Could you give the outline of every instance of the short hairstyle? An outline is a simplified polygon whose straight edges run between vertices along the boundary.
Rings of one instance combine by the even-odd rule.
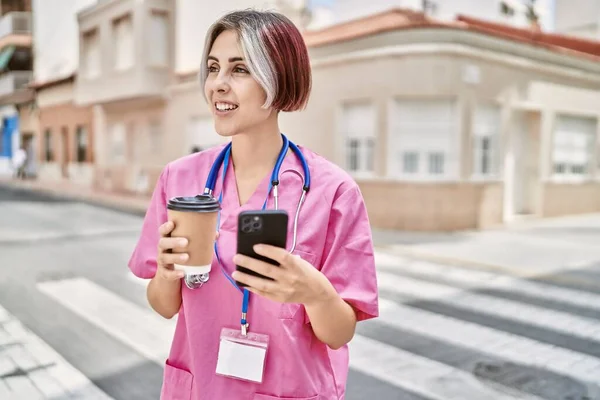
[[[305,108],[311,89],[311,71],[308,51],[302,35],[293,22],[280,13],[269,11],[241,10],[228,13],[215,22],[209,29],[206,36],[204,52],[200,69],[200,83],[204,85],[208,75],[207,59],[212,47],[217,37],[226,30],[236,31],[246,62],[251,74],[266,92],[266,101],[263,108],[272,107],[279,111],[294,111]]]

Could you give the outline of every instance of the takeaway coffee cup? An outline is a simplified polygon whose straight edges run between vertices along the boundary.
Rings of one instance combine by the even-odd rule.
[[[169,200],[167,206],[169,219],[174,222],[174,229],[171,233],[171,237],[183,237],[188,239],[188,246],[184,249],[174,249],[173,253],[188,253],[189,257],[185,263],[173,265],[175,269],[184,271],[186,276],[198,275],[207,277],[211,269],[211,264],[213,256],[213,248],[216,232],[217,217],[220,205],[217,199],[210,195],[203,194],[191,197],[174,197]]]

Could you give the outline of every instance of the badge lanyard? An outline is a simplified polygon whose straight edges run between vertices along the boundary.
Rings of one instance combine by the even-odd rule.
[[[238,290],[243,292],[242,311],[240,325],[241,323],[241,332],[243,336],[247,335],[249,324],[247,320],[247,315],[249,303],[250,293],[246,288],[242,290],[225,270],[219,255],[217,243],[218,239],[214,242],[214,250],[222,272],[232,285]],[[225,183],[225,179],[228,169],[231,153],[231,146],[227,151],[224,158],[223,163],[222,183],[221,190],[219,197],[219,203],[222,204]],[[270,192],[272,188],[272,184],[269,180],[269,187],[267,192],[267,196],[262,206],[262,210],[265,210],[267,205]],[[217,234],[220,229],[220,224],[221,210],[219,210],[217,221]]]

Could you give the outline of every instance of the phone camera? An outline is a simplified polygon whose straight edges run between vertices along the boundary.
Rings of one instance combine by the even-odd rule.
[[[258,216],[246,216],[248,217],[243,217],[241,221],[241,231],[244,233],[253,233],[260,232],[262,228],[262,219]]]

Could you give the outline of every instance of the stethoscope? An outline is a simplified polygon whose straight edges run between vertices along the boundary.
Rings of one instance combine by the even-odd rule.
[[[261,209],[266,209],[267,203],[272,190],[274,201],[274,208],[278,211],[278,191],[280,172],[281,166],[289,149],[293,151],[301,163],[304,174],[302,193],[298,202],[294,218],[292,246],[290,252],[291,253],[295,250],[297,239],[297,233],[299,214],[311,184],[309,167],[305,158],[299,148],[284,135],[282,133],[283,144],[272,172],[266,199]],[[212,196],[215,188],[219,169],[223,166],[222,180],[223,184],[219,198],[219,203],[222,204],[224,183],[231,155],[231,141],[219,154],[212,165],[205,184],[204,194]],[[186,275],[184,279],[187,287],[191,289],[195,289],[200,287],[209,280],[209,272],[204,274]],[[217,258],[225,275],[234,286],[239,289],[235,281],[223,270],[218,250],[217,241],[215,241],[214,247]],[[217,223],[217,230],[219,229],[220,223],[220,211]]]

